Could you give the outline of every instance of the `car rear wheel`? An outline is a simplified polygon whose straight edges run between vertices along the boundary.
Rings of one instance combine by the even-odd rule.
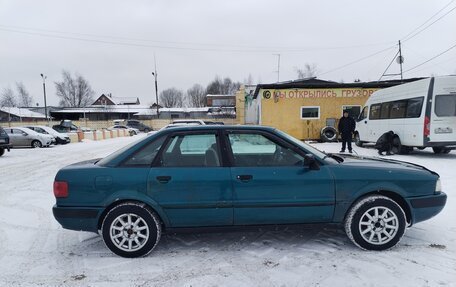
[[[0,156],[1,156],[5,153],[5,149],[4,148],[0,148]]]
[[[354,244],[363,249],[370,250],[385,250],[394,247],[401,239],[405,233],[406,223],[406,217],[402,208],[394,201],[387,197],[379,195],[373,195],[364,198],[355,203],[346,216],[345,225],[345,230],[347,235]]]
[[[157,215],[144,204],[130,202],[118,205],[108,212],[102,223],[102,233],[103,239],[106,245],[111,251],[120,256],[130,258],[145,256],[153,250],[159,241],[161,234],[161,226]]]
[[[40,148],[42,147],[42,143],[38,140],[33,140],[31,144],[32,148]]]
[[[145,128],[144,131],[144,133],[147,133],[151,131],[149,128]]]

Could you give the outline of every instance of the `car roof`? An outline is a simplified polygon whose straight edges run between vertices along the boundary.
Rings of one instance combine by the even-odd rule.
[[[209,130],[252,130],[267,131],[271,131],[275,130],[275,128],[267,126],[244,125],[183,125],[181,126],[177,126],[165,130],[174,131],[188,131]]]

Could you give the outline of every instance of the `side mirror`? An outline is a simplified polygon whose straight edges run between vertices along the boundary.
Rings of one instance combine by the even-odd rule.
[[[303,165],[304,167],[308,167],[311,170],[320,170],[319,165],[314,156],[310,154],[306,154],[304,158]]]

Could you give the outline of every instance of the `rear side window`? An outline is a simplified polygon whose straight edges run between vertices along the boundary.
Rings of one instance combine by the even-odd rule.
[[[406,118],[418,118],[421,116],[421,112],[423,103],[423,97],[419,97],[421,98],[417,98],[409,99],[407,105]]]
[[[453,94],[449,95],[437,95],[435,98],[435,114],[440,117],[443,117],[456,116],[456,94]]]
[[[137,166],[135,167],[144,166],[150,166],[152,163],[164,141],[166,137],[162,137],[150,143],[132,156],[124,162],[123,166],[133,166],[131,167]]]
[[[178,135],[171,138],[164,150],[160,162],[162,167],[217,167],[221,166],[221,158],[219,149],[217,143],[217,138],[215,134],[211,133],[209,134]]]
[[[380,119],[388,119],[390,115],[391,102],[386,102],[388,103],[382,103],[381,108]]]

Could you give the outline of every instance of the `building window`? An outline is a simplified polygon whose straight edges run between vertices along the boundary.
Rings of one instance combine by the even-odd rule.
[[[346,110],[349,114],[349,117],[351,117],[355,119],[359,117],[361,110],[361,106],[357,105],[353,106],[345,105],[343,106],[342,107],[342,117],[343,115],[343,114]]]
[[[320,107],[318,106],[302,106],[301,109],[301,119],[319,119],[320,117]]]

